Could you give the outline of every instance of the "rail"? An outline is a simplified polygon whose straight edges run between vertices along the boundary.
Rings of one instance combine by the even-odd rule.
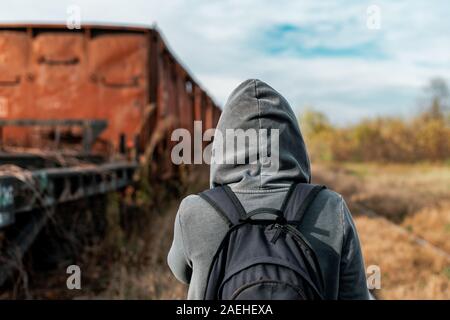
[[[14,238],[9,239],[9,244],[1,258],[0,269],[0,287],[12,274],[16,266],[11,261],[20,261],[46,223],[48,219],[54,212],[53,208],[60,204],[114,191],[119,190],[133,183],[133,176],[139,164],[132,162],[119,163],[63,168],[53,168],[30,171],[16,167],[17,172],[12,168],[0,174],[0,230],[13,226],[17,214],[29,214],[26,224],[21,226]]]
[[[98,194],[102,194],[117,190],[129,185],[133,182],[133,175],[138,166],[137,163],[124,162],[122,163],[112,163],[106,164],[64,168],[55,168],[41,169],[32,171],[24,170],[19,170],[17,173],[10,170],[2,174],[0,171],[0,229],[14,223],[15,219],[15,214],[22,212],[30,211],[34,209],[53,206],[64,202],[73,201],[92,196]]]

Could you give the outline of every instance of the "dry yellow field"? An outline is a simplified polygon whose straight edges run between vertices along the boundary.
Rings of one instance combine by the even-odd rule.
[[[385,220],[381,218],[372,218],[364,216],[358,216],[355,220],[359,233],[366,265],[379,265],[381,272],[381,290],[374,290],[375,297],[383,299],[450,299],[450,280],[448,272],[449,260],[435,253],[426,247],[419,245],[406,234],[400,232],[394,228]]]
[[[400,165],[352,164],[336,165],[316,165],[313,169],[316,182],[324,183],[344,195],[352,211],[359,233],[366,265],[379,265],[381,272],[381,289],[372,292],[379,299],[450,299],[450,261],[429,245],[433,246],[450,256],[450,203],[450,166],[416,165]],[[146,241],[147,266],[140,268],[140,273],[130,273],[126,267],[118,268],[114,273],[108,289],[101,293],[100,297],[120,298],[183,299],[186,295],[187,288],[175,280],[166,266],[165,258],[172,238],[172,225],[178,202],[174,200],[168,207],[167,211],[156,218]],[[417,243],[416,236],[426,239],[426,243]],[[367,211],[375,212],[381,216],[367,216]],[[206,187],[206,183],[200,185]]]
[[[373,292],[378,299],[450,299],[450,166],[422,164],[418,165],[334,164],[315,166],[316,181],[324,183],[344,195],[352,211],[359,233],[365,259],[367,265],[379,265],[381,272],[381,289]]]
[[[450,200],[449,200],[438,203],[437,205],[422,209],[412,215],[406,217],[402,223],[402,226],[433,244],[450,253]]]
[[[372,292],[379,299],[450,299],[450,201],[450,166],[436,165],[323,164],[313,166],[313,180],[317,183],[324,183],[344,196],[353,214],[359,233],[366,265],[379,265],[381,272],[381,289]],[[110,262],[111,257],[106,246],[93,247],[89,249],[83,267],[85,280],[82,295],[65,290],[65,272],[60,277],[58,269],[35,280],[30,288],[31,297],[49,299],[59,298],[126,299],[182,299],[186,297],[187,287],[175,280],[167,266],[166,257],[172,240],[173,222],[180,199],[172,197],[159,209],[154,210],[140,232],[133,233],[130,238],[120,244],[120,254]],[[188,193],[194,193],[208,186],[208,170],[201,170],[190,176]]]

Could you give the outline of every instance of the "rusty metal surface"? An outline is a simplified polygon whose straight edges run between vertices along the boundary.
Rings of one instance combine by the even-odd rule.
[[[91,153],[93,144],[94,144],[98,137],[107,127],[107,120],[73,119],[27,119],[22,118],[18,119],[0,119],[0,147],[3,147],[3,131],[5,127],[36,127],[40,128],[45,127],[53,128],[49,131],[53,133],[53,144],[55,149],[61,149],[62,145],[62,135],[64,134],[63,129],[66,132],[70,132],[72,127],[76,127],[81,129],[81,152],[85,154]],[[70,147],[74,148],[73,145]]]
[[[81,30],[70,30],[61,25],[0,25],[0,119],[69,119],[103,119],[108,121],[108,128],[99,136],[116,150],[119,145],[120,136],[124,134],[127,147],[134,147],[135,136],[139,135],[139,142],[142,148],[151,141],[153,134],[168,139],[166,134],[156,134],[154,130],[164,130],[168,132],[178,126],[192,130],[194,119],[204,121],[204,129],[214,127],[220,110],[171,53],[158,31],[143,27],[93,26],[83,26]],[[22,128],[9,128],[4,131],[3,139],[12,145],[34,146],[44,139],[43,134],[34,130]],[[156,106],[156,112],[150,114],[146,111],[150,105]],[[162,128],[161,121],[171,124],[169,128]],[[143,127],[147,127],[145,132],[140,131]],[[170,140],[166,146],[170,147]]]
[[[139,167],[150,168],[148,177],[140,175],[140,179],[156,176],[163,180],[172,179],[178,170],[170,160],[171,147],[175,144],[170,138],[172,130],[183,127],[193,133],[195,120],[203,122],[203,130],[214,128],[222,111],[172,54],[159,32],[151,28],[92,25],[84,25],[81,30],[68,30],[64,25],[2,24],[0,28],[0,162],[0,231],[8,230],[9,247],[0,256],[7,257],[17,253],[23,254],[31,244],[57,205],[121,189],[135,182],[134,174]],[[0,286],[12,273],[14,267],[4,264],[0,268]],[[16,229],[16,212],[24,219]],[[64,138],[70,148],[61,145]]]

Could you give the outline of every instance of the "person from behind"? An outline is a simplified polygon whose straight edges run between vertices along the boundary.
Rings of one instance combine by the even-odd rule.
[[[177,279],[189,285],[188,299],[218,299],[229,300],[262,299],[304,300],[315,299],[370,299],[366,281],[364,262],[356,229],[347,205],[341,195],[323,186],[311,184],[311,167],[304,141],[295,115],[284,97],[263,81],[251,79],[240,84],[231,94],[224,108],[216,129],[210,169],[210,189],[196,195],[190,195],[182,200],[174,224],[174,238],[168,257],[168,265]]]

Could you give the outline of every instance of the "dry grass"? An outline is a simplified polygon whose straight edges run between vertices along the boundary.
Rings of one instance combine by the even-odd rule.
[[[127,263],[119,262],[110,277],[108,286],[105,290],[97,295],[97,298],[120,299],[179,299],[187,296],[187,287],[176,280],[171,273],[166,262],[166,258],[170,247],[173,234],[173,223],[178,205],[178,200],[173,200],[166,208],[163,213],[154,217],[148,226],[148,231],[144,234],[136,251],[141,256],[138,258],[145,260],[139,268],[135,268],[133,261]]]
[[[380,291],[376,290],[375,295],[382,299],[450,299],[450,281],[448,273],[449,261],[424,247],[420,246],[405,234],[399,232],[395,229],[384,219],[360,216],[355,218],[364,254],[366,265],[379,265],[382,274]]]
[[[423,209],[405,218],[401,226],[427,240],[433,244],[441,248],[450,253],[450,201],[444,201],[433,207]]]
[[[442,165],[419,164],[411,165],[393,165],[344,163],[346,164],[333,164],[329,165],[321,164],[314,167],[314,173],[317,174],[316,180],[326,184],[343,194],[350,203],[360,204],[396,222],[400,222],[406,217],[424,208],[428,208],[448,199],[450,195],[450,165]]]
[[[173,236],[173,224],[180,200],[184,195],[179,195],[180,185],[159,185],[152,184],[151,196],[147,198],[145,192],[139,195],[137,202],[132,202],[130,207],[124,212],[120,212],[121,204],[117,195],[112,194],[107,198],[107,210],[96,213],[100,215],[105,214],[108,227],[104,238],[84,248],[75,261],[62,261],[56,268],[35,271],[34,267],[28,268],[28,276],[30,283],[27,293],[27,297],[33,299],[181,299],[187,296],[187,287],[176,280],[167,266],[166,260]],[[188,187],[185,193],[196,193],[208,187],[208,169],[197,167],[186,179]],[[67,275],[66,271],[67,265],[75,263],[81,267],[81,290],[68,290],[66,286]],[[12,289],[0,292],[0,299],[24,299],[24,294],[16,294]]]
[[[175,217],[181,197],[172,197],[170,201],[160,204],[157,214],[153,215],[147,226],[145,226],[145,232],[135,234],[135,239],[130,241],[132,243],[137,243],[138,248],[135,248],[135,256],[139,263],[132,260],[126,262],[122,261],[118,262],[108,281],[108,285],[105,290],[95,295],[95,298],[122,299],[184,299],[187,295],[187,286],[176,280],[167,265],[166,259],[173,237],[173,225]],[[185,194],[196,193],[208,187],[208,172],[207,168],[198,168],[188,177],[188,187]]]
[[[419,244],[410,237],[414,234],[450,253],[450,182],[450,166],[429,164],[406,165],[348,164],[320,164],[313,167],[315,182],[323,183],[344,195],[354,215],[362,244],[366,265],[379,265],[382,273],[381,290],[374,291],[378,299],[450,299],[450,261],[439,255],[428,247]],[[116,236],[108,240],[110,244],[89,247],[80,261],[83,272],[83,289],[79,292],[68,291],[65,287],[65,268],[49,272],[29,275],[33,280],[32,297],[37,298],[53,299],[57,298],[92,299],[181,299],[186,297],[187,287],[175,280],[166,263],[166,256],[172,241],[173,223],[180,198],[168,195],[170,199],[157,203],[148,214],[151,218],[125,238],[123,232],[115,232]],[[207,187],[208,170],[200,170],[190,175],[187,193],[194,193]],[[368,217],[359,210],[361,206],[371,209],[383,217]],[[113,254],[104,248],[122,248]],[[393,222],[407,231],[401,233]]]
[[[366,206],[388,218],[405,226],[413,225],[412,231],[443,249],[448,249],[448,229],[444,227],[448,222],[449,208],[445,201],[449,194],[450,168],[445,166],[417,165],[376,165],[346,164],[344,165],[319,165],[314,168],[316,178],[345,195],[351,207],[355,204]],[[450,299],[450,262],[425,246],[421,246],[411,239],[407,233],[401,233],[388,221],[382,218],[369,218],[354,209],[355,219],[359,232],[367,265],[375,264],[380,266],[382,274],[382,289],[374,292],[378,299]],[[186,297],[187,288],[175,279],[168,268],[165,260],[172,238],[172,226],[179,199],[175,199],[167,206],[165,211],[155,217],[143,239],[144,250],[137,250],[147,256],[146,262],[136,271],[119,264],[112,275],[107,289],[96,297],[119,299],[180,299]],[[201,182],[199,186],[191,185],[189,192],[195,192],[206,186],[206,182]],[[203,171],[203,178],[191,177],[191,181],[205,181],[208,173]]]
[[[450,254],[450,202],[450,167],[443,165],[431,165],[427,164],[405,165],[349,164],[322,164],[314,167],[316,182],[324,183],[344,195],[354,215],[361,241],[366,265],[380,265],[382,276],[382,290],[374,292],[377,297],[383,299],[450,299],[450,260],[438,254],[427,245],[421,245],[411,237],[415,234]],[[361,210],[361,206],[376,212],[380,217],[367,217]],[[405,229],[403,233],[396,225]]]

